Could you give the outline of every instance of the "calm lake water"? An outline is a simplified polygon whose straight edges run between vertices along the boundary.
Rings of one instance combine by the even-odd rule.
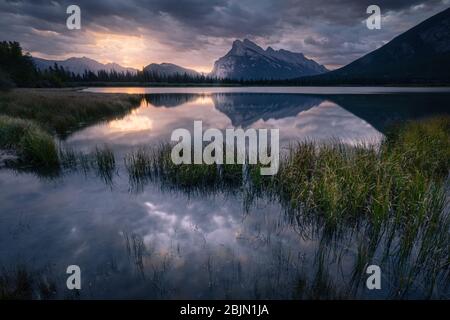
[[[66,172],[56,177],[46,177],[36,173],[0,169],[0,265],[9,269],[21,265],[57,283],[59,297],[71,297],[65,286],[67,265],[80,265],[82,272],[82,288],[79,298],[192,298],[196,299],[223,298],[311,298],[324,297],[363,298],[421,297],[450,298],[447,269],[432,273],[424,267],[417,267],[417,246],[413,248],[399,268],[396,239],[390,247],[384,237],[376,245],[371,242],[369,228],[363,223],[344,227],[331,235],[321,221],[292,216],[278,202],[262,197],[253,199],[248,206],[243,190],[203,194],[193,194],[151,182],[138,190],[131,188],[122,159],[125,153],[138,147],[168,141],[173,130],[177,128],[193,129],[193,120],[202,120],[204,128],[279,128],[282,146],[303,139],[319,141],[338,139],[348,144],[365,143],[379,143],[388,127],[400,121],[450,113],[450,90],[436,88],[88,88],[88,92],[121,92],[142,94],[141,104],[124,118],[97,124],[74,132],[62,144],[87,153],[98,145],[108,144],[115,151],[118,167],[111,184],[107,184],[94,173]],[[366,274],[360,263],[382,266],[382,290],[368,290],[365,285]],[[409,283],[404,290],[404,279]]]

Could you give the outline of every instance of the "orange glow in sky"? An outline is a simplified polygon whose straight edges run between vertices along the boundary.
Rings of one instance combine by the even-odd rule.
[[[148,64],[148,59],[145,58],[146,48],[146,44],[144,38],[140,36],[133,36],[114,34],[93,33],[96,51],[99,53],[98,60],[103,63],[113,61],[125,67],[133,67],[139,69]]]
[[[157,63],[168,62],[172,63],[201,72],[209,73],[212,68],[211,62],[204,65],[198,63],[203,59],[186,59],[189,54],[185,52],[174,52],[173,49],[147,36],[139,35],[131,35],[111,33],[89,32],[89,35],[92,41],[87,48],[85,56],[92,58],[102,63],[107,63],[114,62],[124,67],[132,67],[140,70],[144,67],[151,63]]]

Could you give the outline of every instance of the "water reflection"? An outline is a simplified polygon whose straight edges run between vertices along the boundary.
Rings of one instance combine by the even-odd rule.
[[[326,298],[413,298],[422,297],[449,298],[446,252],[439,250],[431,250],[425,246],[444,242],[448,230],[444,223],[433,224],[432,241],[421,241],[427,232],[422,232],[405,248],[400,235],[388,233],[389,229],[375,230],[364,219],[346,223],[333,230],[317,217],[290,211],[287,205],[266,197],[254,197],[247,206],[244,191],[240,188],[227,192],[191,194],[179,188],[169,188],[151,182],[136,193],[131,193],[127,174],[120,162],[111,187],[93,173],[67,172],[52,179],[43,179],[31,172],[18,173],[7,169],[0,170],[0,266],[11,267],[22,264],[36,270],[51,270],[48,275],[56,278],[60,297],[65,297],[65,268],[71,264],[80,265],[83,275],[81,298]],[[117,155],[139,145],[169,140],[173,128],[192,128],[192,120],[202,120],[205,128],[212,127],[223,129],[230,127],[279,128],[282,144],[308,138],[321,141],[336,137],[349,144],[360,141],[377,142],[391,121],[425,116],[430,113],[445,112],[449,96],[437,95],[412,96],[392,95],[362,96],[358,95],[334,96],[315,95],[234,93],[194,94],[150,94],[143,97],[141,106],[122,119],[100,124],[81,130],[68,138],[67,144],[78,150],[90,150],[97,145],[109,144]],[[382,291],[369,291],[365,286],[365,266],[378,263],[383,269]]]
[[[292,86],[286,87],[243,87],[239,86],[235,87],[216,87],[211,87],[92,87],[81,90],[86,92],[109,93],[147,94],[203,94],[226,93],[243,93],[241,92],[262,94],[266,93],[313,94],[340,95],[355,94],[363,94],[367,95],[378,94],[405,93],[450,93],[450,88],[446,87],[371,87],[367,86],[359,87],[355,86],[347,87],[343,86],[317,87],[310,86],[304,87],[296,87]]]
[[[32,175],[11,176],[9,172],[2,171],[1,176],[2,185],[14,181],[15,185],[28,187],[10,188],[6,192],[2,207],[1,241],[0,254],[3,264],[19,262],[41,269],[49,262],[61,271],[67,263],[75,263],[81,266],[85,280],[95,291],[82,291],[82,297],[176,298],[250,297],[262,291],[257,295],[279,297],[280,291],[296,275],[295,268],[290,272],[277,268],[286,251],[291,251],[297,261],[300,250],[309,250],[309,243],[301,241],[289,226],[276,205],[264,202],[256,206],[254,213],[243,215],[239,198],[219,196],[213,199],[189,198],[180,194],[163,193],[156,187],[149,186],[143,193],[131,197],[120,181],[113,191],[91,179],[86,180],[78,175],[70,175],[52,185],[38,180]],[[275,283],[271,283],[273,273],[278,274]],[[289,297],[290,293],[286,292],[282,296]]]
[[[433,115],[442,115],[450,113],[449,107],[450,94],[441,92],[431,93],[415,93],[405,94],[386,94],[366,95],[362,94],[340,95],[328,95],[327,98],[339,105],[355,116],[365,120],[378,130],[382,132],[401,121],[424,118]]]
[[[200,94],[178,94],[151,94],[143,96],[141,106],[130,114],[122,119],[109,122],[90,127],[73,134],[68,140],[69,145],[81,149],[88,149],[98,144],[107,143],[113,145],[118,149],[123,150],[139,145],[152,144],[170,140],[170,136],[173,130],[179,128],[186,128],[192,130],[194,120],[203,120],[203,129],[212,128],[224,129],[232,127],[253,128],[280,128],[280,144],[286,145],[294,141],[309,139],[319,141],[338,139],[346,143],[357,143],[362,142],[377,143],[383,135],[364,120],[336,104],[322,97],[309,95],[281,94],[227,93],[220,93],[208,95]]]
[[[439,265],[445,261],[445,257],[432,256],[422,261],[420,255],[422,243],[414,241],[408,255],[400,260],[399,255],[404,250],[396,236],[389,240],[389,233],[373,233],[369,225],[359,222],[344,224],[332,230],[317,216],[291,214],[279,203],[266,198],[256,198],[247,209],[243,207],[242,192],[190,195],[176,190],[168,191],[155,184],[148,185],[139,194],[129,194],[127,177],[119,173],[116,177],[113,189],[96,177],[70,173],[51,181],[42,180],[31,174],[16,175],[8,170],[1,170],[0,175],[1,200],[0,249],[1,264],[5,267],[21,264],[36,270],[51,269],[60,295],[65,293],[65,268],[72,263],[82,267],[85,289],[81,291],[81,298],[187,298],[191,299],[220,298],[343,298],[444,297],[449,293],[445,285],[446,270],[429,268],[421,263],[431,263]],[[383,266],[382,291],[369,291],[365,286],[365,268],[369,263]],[[435,232],[438,237],[445,236],[445,227]]]

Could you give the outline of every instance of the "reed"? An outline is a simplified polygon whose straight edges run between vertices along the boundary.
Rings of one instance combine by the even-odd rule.
[[[22,119],[32,120],[46,131],[64,137],[75,130],[98,122],[104,120],[113,120],[122,117],[139,105],[141,97],[137,95],[117,94],[96,94],[92,93],[78,92],[72,89],[61,90],[41,89],[15,89],[10,92],[0,94],[0,114]]]
[[[53,138],[32,121],[13,118],[5,116],[0,116],[0,148],[12,151],[18,155],[20,162],[29,165],[33,165],[47,167],[52,167],[57,166],[59,162],[57,148]]]
[[[419,225],[434,214],[442,212],[445,205],[444,182],[450,167],[450,116],[405,123],[389,133],[380,146],[362,145],[351,146],[335,141],[327,143],[301,142],[291,146],[286,156],[282,159],[279,172],[274,177],[263,177],[259,175],[258,165],[249,166],[239,165],[173,164],[170,159],[170,144],[161,145],[156,148],[140,149],[127,155],[125,162],[131,181],[138,182],[159,179],[166,185],[172,185],[176,188],[184,190],[222,190],[228,187],[232,189],[248,187],[254,192],[276,197],[286,206],[294,210],[301,208],[302,213],[318,215],[324,218],[330,226],[361,217],[365,217],[375,226],[379,226],[388,220],[405,229],[404,236],[414,235]]]

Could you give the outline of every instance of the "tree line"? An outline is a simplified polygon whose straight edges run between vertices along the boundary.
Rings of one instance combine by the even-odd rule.
[[[205,75],[197,75],[181,74],[167,75],[145,70],[139,71],[136,73],[128,72],[118,72],[114,70],[107,71],[103,70],[96,72],[86,70],[80,74],[71,71],[56,63],[54,65],[42,70],[36,67],[30,54],[24,53],[19,43],[14,41],[2,41],[0,44],[0,89],[6,89],[14,87],[59,87],[68,86],[76,84],[102,82],[118,82],[129,83],[133,82],[146,83],[178,83],[207,84],[237,84],[243,81],[227,79],[221,79]]]
[[[82,85],[91,85],[113,83],[166,84],[188,84],[247,85],[297,85],[299,80],[285,80],[263,79],[258,80],[228,79],[218,78],[205,75],[176,74],[168,75],[146,70],[142,70],[135,73],[129,72],[118,72],[114,70],[109,71],[103,70],[96,72],[86,70],[81,74],[73,72],[55,63],[54,65],[42,70],[36,67],[30,54],[24,53],[19,43],[12,41],[2,41],[0,44],[0,90],[15,87],[58,87]]]
[[[226,79],[213,77],[206,75],[198,75],[182,74],[166,75],[144,69],[136,73],[111,71],[102,70],[97,72],[86,70],[81,74],[75,73],[57,64],[42,70],[36,67],[30,54],[24,53],[19,43],[12,41],[1,41],[0,46],[0,91],[14,87],[57,87],[87,85],[103,85],[123,83],[132,85],[141,84],[189,84],[198,85],[205,84],[255,86],[305,86],[348,85],[378,85],[401,84],[408,85],[413,84],[442,85],[442,81],[426,79],[418,79],[414,78],[402,79],[397,78],[393,79],[385,78],[378,79],[371,77],[336,77],[326,74],[285,80],[273,79],[248,80],[242,79]]]

